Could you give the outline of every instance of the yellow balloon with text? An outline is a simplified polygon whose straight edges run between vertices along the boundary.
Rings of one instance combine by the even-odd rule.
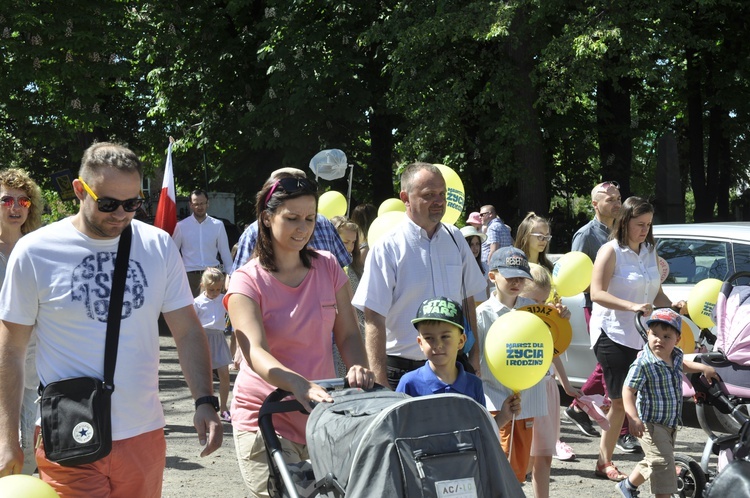
[[[457,173],[448,166],[440,164],[434,164],[441,172],[444,178],[446,185],[446,212],[441,221],[448,224],[454,224],[460,217],[464,207],[465,197],[465,192],[463,182]]]
[[[15,474],[6,476],[0,479],[0,497],[7,498],[59,498],[59,496],[51,486],[37,477],[21,474]]]
[[[335,191],[328,191],[320,195],[318,203],[318,212],[327,218],[330,219],[336,216],[342,216],[346,214],[347,205],[347,201],[345,196],[339,192]]]
[[[530,388],[542,380],[549,369],[554,353],[553,340],[549,329],[542,319],[532,313],[515,311],[511,311],[498,318],[491,326],[488,331],[484,346],[484,356],[490,371],[499,382],[515,392]]]
[[[690,319],[701,329],[715,326],[712,315],[723,283],[720,279],[708,278],[697,283],[690,292],[687,302],[688,311]]]
[[[572,251],[563,255],[555,262],[552,273],[553,279],[553,284],[557,294],[563,297],[570,297],[580,293],[590,286],[593,270],[593,264],[589,256],[582,252],[578,251]]]
[[[378,216],[382,215],[383,213],[395,211],[406,212],[406,207],[403,201],[399,198],[391,198],[387,199],[381,203],[378,209]]]
[[[374,219],[368,231],[368,244],[371,247],[388,233],[394,229],[397,225],[401,223],[406,216],[406,212],[396,211],[388,211]]]

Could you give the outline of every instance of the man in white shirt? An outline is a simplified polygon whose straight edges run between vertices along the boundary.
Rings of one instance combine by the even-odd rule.
[[[425,358],[417,343],[417,333],[410,321],[416,316],[419,305],[426,299],[437,296],[445,296],[458,302],[464,302],[465,314],[474,331],[476,328],[474,295],[486,287],[486,282],[461,232],[454,226],[440,223],[446,209],[446,183],[438,168],[428,163],[415,163],[407,166],[402,175],[400,197],[406,206],[406,219],[370,248],[363,275],[353,300],[355,307],[364,311],[366,346],[370,368],[375,372],[377,382],[395,388],[402,375],[423,365]],[[470,364],[477,370],[479,366],[478,349],[475,344],[469,355]]]
[[[181,253],[190,286],[194,297],[200,293],[199,285],[202,273],[207,267],[218,267],[220,263],[217,254],[221,257],[221,263],[226,274],[231,269],[232,259],[225,228],[222,221],[207,215],[208,204],[208,195],[204,190],[196,189],[190,195],[190,208],[193,214],[177,223],[173,236],[174,241]]]

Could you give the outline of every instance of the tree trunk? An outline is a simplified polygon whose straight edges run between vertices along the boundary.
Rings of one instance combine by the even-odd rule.
[[[706,191],[711,207],[718,203],[718,220],[727,220],[729,216],[729,165],[725,164],[726,154],[723,148],[725,143],[723,121],[726,114],[722,106],[714,105],[709,111],[709,126]]]
[[[701,73],[696,52],[690,48],[686,52],[686,77],[688,126],[687,135],[689,147],[688,159],[690,168],[691,185],[695,201],[694,222],[708,221],[712,220],[713,203],[710,199],[706,186],[706,178],[704,164],[703,129],[703,112],[701,82]]]
[[[546,167],[543,140],[538,112],[534,105],[538,97],[530,76],[535,66],[531,35],[528,31],[528,13],[525,6],[517,11],[510,30],[518,34],[519,39],[510,41],[508,45],[508,54],[516,73],[514,79],[514,93],[517,99],[515,115],[518,116],[518,133],[513,150],[517,178],[519,215],[523,217],[528,211],[533,211],[545,217],[549,211],[549,201],[547,195]]]
[[[630,96],[630,83],[623,78],[618,78],[617,85],[611,80],[600,81],[597,85],[597,128],[602,181],[614,180],[620,183],[623,200],[630,195],[630,179],[632,164],[632,144]]]
[[[394,179],[393,162],[393,153],[394,141],[393,137],[394,117],[382,114],[374,109],[369,118],[369,131],[371,143],[371,154],[369,164],[370,171],[368,175],[372,183],[372,201],[376,207],[386,199],[394,197],[394,193],[399,188],[397,179]]]

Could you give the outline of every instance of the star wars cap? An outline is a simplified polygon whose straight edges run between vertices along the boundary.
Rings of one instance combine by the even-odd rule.
[[[424,321],[442,321],[456,326],[463,332],[463,314],[461,306],[456,302],[445,297],[434,297],[426,300],[422,302],[418,309],[416,318],[410,321],[416,326],[417,323]]]

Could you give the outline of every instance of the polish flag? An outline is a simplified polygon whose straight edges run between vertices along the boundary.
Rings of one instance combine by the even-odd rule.
[[[172,162],[172,150],[173,140],[170,136],[170,141],[164,174],[162,189],[159,197],[157,209],[154,222],[155,226],[166,231],[172,236],[177,222],[176,198]]]

